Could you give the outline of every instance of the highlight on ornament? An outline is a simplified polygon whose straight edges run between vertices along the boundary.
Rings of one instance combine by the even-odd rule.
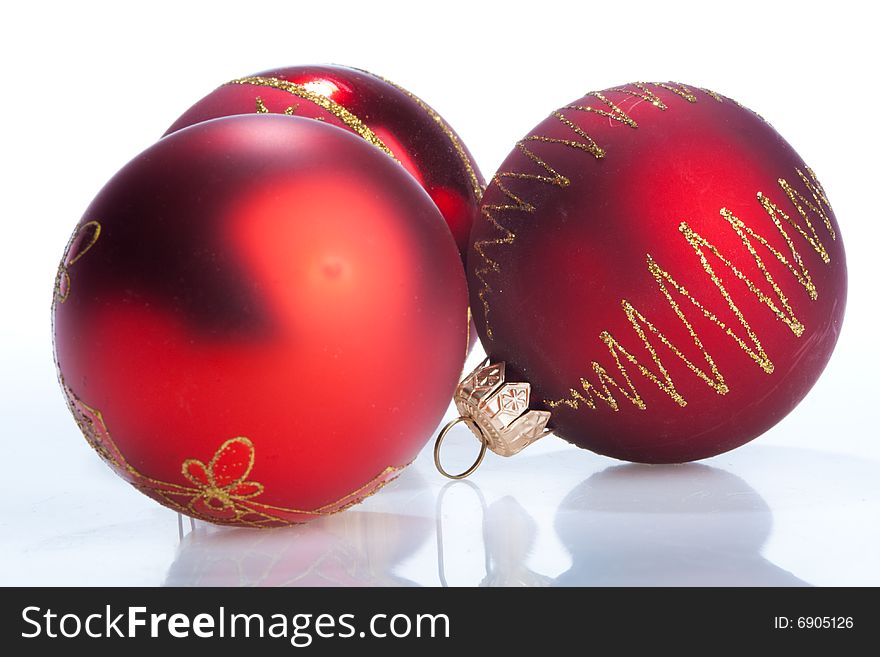
[[[441,211],[464,258],[472,225],[479,212],[479,202],[485,181],[473,157],[458,135],[439,114],[420,98],[392,82],[374,74],[351,67],[335,65],[311,65],[275,69],[233,79],[219,87],[192,106],[168,128],[167,135],[193,124],[224,116],[257,113],[276,113],[311,118],[349,130],[395,159],[419,182]]]
[[[179,512],[214,523],[269,528],[302,522],[348,508],[380,489],[413,460],[441,420],[461,372],[469,341],[467,288],[462,255],[484,183],[472,158],[453,130],[423,101],[379,77],[345,67],[299,67],[233,79],[182,115],[163,138],[123,167],[100,191],[75,228],[56,275],[53,306],[54,351],[62,390],[75,420],[89,444],[116,473],[146,495]],[[401,387],[416,364],[431,375],[417,389]]]
[[[518,141],[486,188],[472,233],[467,261],[471,305],[477,330],[491,362],[511,379],[530,385],[530,412],[548,413],[547,429],[575,445],[617,458],[648,463],[674,463],[706,458],[740,446],[774,426],[804,398],[827,364],[839,335],[845,307],[847,280],[845,253],[837,221],[819,177],[767,121],[730,98],[696,86],[669,82],[628,84],[588,94],[556,110]],[[491,444],[484,427],[490,397],[458,408],[484,449]]]

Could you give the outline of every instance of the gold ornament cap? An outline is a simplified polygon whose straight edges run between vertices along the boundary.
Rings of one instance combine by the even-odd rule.
[[[445,425],[438,435],[434,448],[434,458],[436,467],[443,475],[452,479],[462,479],[473,473],[480,465],[487,449],[506,457],[514,455],[552,431],[546,429],[551,413],[547,411],[529,410],[530,383],[505,382],[505,362],[491,363],[488,358],[456,386],[454,401],[460,415]],[[464,422],[481,444],[480,452],[475,462],[465,471],[456,475],[450,474],[442,467],[439,456],[440,448],[447,434],[456,424]]]

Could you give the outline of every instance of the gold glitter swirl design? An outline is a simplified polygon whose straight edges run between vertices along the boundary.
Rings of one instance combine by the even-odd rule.
[[[719,103],[723,103],[724,101],[723,97],[719,94],[709,89],[705,88],[700,88],[700,90],[711,97]]]
[[[76,397],[67,385],[56,360],[56,368],[60,385],[65,394],[65,400],[77,426],[90,446],[98,453],[101,458],[117,471],[126,470],[124,462],[118,455],[118,451],[110,438],[106,428],[102,413],[98,410],[86,404]]]
[[[83,224],[75,229],[69,240],[57,272],[54,290],[54,300],[58,303],[65,303],[69,296],[71,283],[70,268],[84,256],[97,242],[101,234],[101,224],[97,221],[92,220]],[[78,237],[86,231],[91,231],[91,235],[85,243],[79,247],[76,253],[70,253]]]
[[[439,114],[419,97],[394,82],[376,74],[360,69],[353,69],[383,81],[406,95],[428,115],[438,126],[450,142],[454,150],[465,168],[475,198],[479,201],[484,193],[473,165],[457,135]]]
[[[252,76],[233,80],[226,84],[249,85],[272,88],[284,91],[315,104],[332,114],[353,131],[388,155],[396,160],[396,158],[392,152],[376,134],[358,117],[343,106],[324,96],[309,90],[301,85],[271,77]],[[258,102],[258,112],[260,111]]]
[[[267,528],[297,524],[306,521],[299,516],[312,517],[334,514],[357,504],[389,483],[405,466],[389,466],[362,486],[335,501],[312,510],[288,508],[262,503],[256,499],[264,492],[263,484],[248,479],[256,458],[255,445],[247,438],[241,436],[227,440],[220,445],[208,463],[195,459],[186,459],[181,466],[182,475],[194,486],[185,486],[159,480],[143,474],[127,461],[111,437],[102,413],[97,409],[83,402],[71,389],[59,373],[59,378],[69,409],[86,440],[113,469],[139,490],[176,511],[208,522],[233,524],[257,528]],[[239,458],[229,452],[237,449]],[[247,459],[241,460],[242,449]]]

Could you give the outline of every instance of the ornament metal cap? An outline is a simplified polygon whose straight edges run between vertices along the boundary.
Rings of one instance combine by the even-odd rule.
[[[439,433],[434,446],[435,465],[440,473],[451,479],[462,479],[473,473],[480,465],[488,449],[502,456],[512,456],[552,431],[545,429],[551,415],[549,411],[529,410],[530,383],[505,382],[505,362],[490,363],[488,358],[458,384],[454,394],[454,401],[460,415],[445,425]],[[442,443],[447,433],[456,425],[464,422],[481,444],[479,455],[473,464],[461,474],[451,474],[442,467],[439,455]]]

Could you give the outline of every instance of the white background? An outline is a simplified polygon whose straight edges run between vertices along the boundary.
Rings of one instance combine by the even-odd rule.
[[[633,80],[676,80],[717,90],[760,112],[790,141],[823,181],[840,223],[850,274],[849,303],[842,337],[827,372],[796,411],[754,443],[709,462],[715,470],[625,472],[585,505],[562,500],[588,476],[619,463],[564,446],[553,438],[512,462],[490,457],[472,484],[450,487],[440,501],[446,570],[451,584],[475,584],[485,577],[484,548],[496,583],[566,581],[620,583],[780,583],[779,572],[811,584],[880,584],[880,494],[876,416],[878,385],[878,140],[877,21],[870,3],[706,2],[473,2],[416,3],[180,2],[144,3],[50,2],[4,3],[0,20],[0,61],[3,68],[0,144],[0,216],[3,222],[0,414],[3,428],[0,485],[0,584],[98,583],[125,584],[222,582],[234,570],[242,583],[316,582],[293,575],[333,568],[366,583],[393,581],[438,584],[435,506],[443,482],[424,458],[387,491],[356,510],[308,528],[252,536],[200,527],[178,544],[177,518],[114,478],[82,441],[63,404],[52,366],[49,310],[55,269],[71,230],[94,195],[118,168],[157,139],[181,112],[225,80],[270,68],[307,63],[345,63],[389,77],[426,100],[455,127],[488,178],[516,141],[551,110],[590,91]],[[255,557],[288,565],[280,580],[247,569]],[[659,496],[667,505],[649,515],[637,500]],[[631,508],[610,512],[593,507],[633,499]],[[726,508],[732,495],[746,501]],[[472,444],[453,444],[463,455]],[[490,507],[482,511],[478,491]]]

